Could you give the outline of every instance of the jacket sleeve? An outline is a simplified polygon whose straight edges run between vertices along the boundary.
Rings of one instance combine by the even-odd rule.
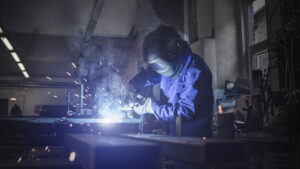
[[[201,95],[201,92],[203,92],[200,87],[195,85],[197,81],[197,85],[198,83],[201,73],[200,69],[193,68],[188,71],[187,72],[184,79],[184,86],[181,91],[177,94],[179,99],[178,100],[175,104],[171,104],[159,105],[158,103],[154,102],[153,101],[152,105],[154,112],[155,117],[158,119],[165,122],[175,122],[175,118],[178,114],[178,116],[182,116],[184,120],[190,120],[195,114],[195,106],[199,104],[199,100],[197,96]]]

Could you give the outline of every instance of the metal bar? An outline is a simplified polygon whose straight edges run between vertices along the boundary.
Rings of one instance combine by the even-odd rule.
[[[97,24],[97,21],[103,8],[105,1],[106,0],[96,0],[95,5],[90,18],[87,29],[85,36],[85,41],[88,41],[91,37],[94,31]]]
[[[32,82],[14,81],[6,81],[0,80],[0,87],[6,87],[10,88],[19,87],[36,88],[79,88],[79,85],[76,85],[72,83],[56,82]]]
[[[67,91],[67,113],[71,112],[70,111],[70,106],[71,96],[71,92],[69,88]]]
[[[81,87],[80,100],[80,115],[84,115],[83,112],[83,99],[84,95],[83,97],[84,93],[84,87],[83,83],[81,83]]]
[[[182,135],[182,117],[180,116],[176,116],[176,135],[177,137],[181,137]]]

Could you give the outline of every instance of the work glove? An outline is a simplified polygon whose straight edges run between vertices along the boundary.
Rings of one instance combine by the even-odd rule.
[[[140,115],[147,113],[154,114],[154,111],[152,107],[152,100],[151,98],[147,98],[144,104],[142,105],[135,106],[134,108],[133,108],[136,113]]]

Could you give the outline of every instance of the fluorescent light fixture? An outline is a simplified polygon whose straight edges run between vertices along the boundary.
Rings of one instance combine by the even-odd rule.
[[[51,80],[52,80],[52,78],[48,76],[46,76],[46,79]]]
[[[25,71],[22,72],[25,77],[25,78],[29,78],[29,74]]]
[[[16,62],[20,62],[20,60],[16,52],[11,52],[11,54],[13,58],[15,61]]]
[[[13,97],[9,99],[12,101],[16,101],[18,99]]]
[[[2,28],[0,26],[0,34],[4,33],[3,32]]]
[[[23,64],[22,63],[18,63],[18,65],[21,70],[21,71],[25,71],[25,68]]]
[[[8,50],[12,51],[13,49],[13,47],[9,41],[6,37],[1,37],[2,42],[4,43]]]

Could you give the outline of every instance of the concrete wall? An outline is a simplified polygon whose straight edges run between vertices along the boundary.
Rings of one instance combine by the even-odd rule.
[[[238,43],[242,43],[237,41],[237,23],[235,9],[236,4],[235,3],[236,0],[214,0],[214,21],[215,35],[216,45],[217,65],[218,69],[217,70],[217,75],[218,79],[217,88],[223,88],[225,80],[229,80],[234,81],[239,76],[238,59],[239,56],[238,51]]]
[[[183,15],[184,17],[183,10],[183,0],[138,0],[138,12],[137,23],[136,27],[137,39],[135,40],[137,48],[138,60],[138,67],[145,66],[145,65],[143,61],[142,49],[143,41],[144,37],[149,33],[155,30],[160,24],[164,24],[174,26],[179,32],[183,32],[184,31],[183,24]]]
[[[225,80],[229,80],[234,81],[238,77],[247,77],[246,69],[248,69],[247,62],[246,54],[243,50],[244,45],[243,44],[242,27],[241,4],[238,0],[214,0],[213,2],[209,0],[202,0],[196,2],[203,4],[208,7],[199,7],[199,5],[197,10],[201,10],[202,15],[197,16],[198,18],[198,22],[206,22],[207,18],[211,18],[213,22],[208,22],[204,28],[205,24],[200,24],[204,32],[202,32],[198,30],[199,40],[191,44],[192,51],[203,57],[206,62],[210,68],[212,72],[213,76],[213,88],[215,89],[224,87]],[[185,16],[184,26],[186,35],[188,31],[187,21],[185,21],[189,18]],[[185,4],[184,7],[185,11],[185,15],[187,15],[187,0],[185,0]],[[209,15],[205,17],[201,16],[204,15],[206,14]]]

